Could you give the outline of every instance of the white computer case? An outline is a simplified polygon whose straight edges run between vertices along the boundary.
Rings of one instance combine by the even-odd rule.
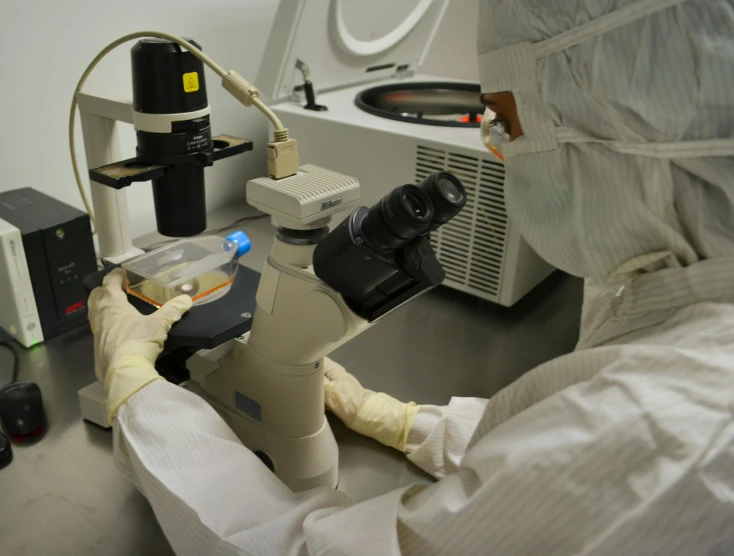
[[[23,346],[30,347],[43,341],[43,334],[26,259],[20,230],[4,220],[0,218],[0,326],[13,336]]]

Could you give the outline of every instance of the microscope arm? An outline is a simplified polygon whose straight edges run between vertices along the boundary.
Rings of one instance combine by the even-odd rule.
[[[298,175],[281,180],[261,179],[248,182],[248,201],[270,214],[279,225],[273,247],[266,261],[256,296],[256,309],[250,334],[236,339],[222,352],[197,354],[187,364],[193,379],[201,384],[204,396],[222,414],[245,445],[254,451],[293,490],[300,491],[320,486],[335,487],[338,479],[338,447],[324,415],[323,358],[368,328],[374,322],[416,296],[439,284],[445,277],[427,236],[457,214],[466,202],[466,194],[459,180],[442,171],[416,185],[402,185],[371,208],[357,207],[350,216],[330,232],[325,228],[332,213],[343,207],[342,202],[357,203],[354,194],[358,186],[352,178],[305,165]]]
[[[257,305],[250,333],[232,341],[229,347],[196,353],[187,363],[191,376],[201,387],[201,395],[216,408],[247,447],[251,448],[292,490],[301,491],[320,486],[335,487],[338,479],[338,448],[324,413],[323,357],[370,327],[370,323],[351,311],[342,297],[314,275],[310,267],[314,246],[286,244],[277,239],[265,264],[257,294]]]
[[[299,365],[315,363],[368,328],[371,324],[355,314],[340,295],[314,275],[311,270],[280,263],[271,255],[266,263],[257,297],[257,307],[249,341],[250,346],[260,355],[284,365]]]

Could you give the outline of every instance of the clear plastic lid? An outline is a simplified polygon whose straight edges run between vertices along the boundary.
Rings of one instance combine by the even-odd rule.
[[[181,294],[190,295],[196,304],[206,303],[219,298],[229,290],[238,267],[237,253],[238,244],[218,236],[203,236],[180,240],[122,263],[128,282],[128,292],[158,307]]]

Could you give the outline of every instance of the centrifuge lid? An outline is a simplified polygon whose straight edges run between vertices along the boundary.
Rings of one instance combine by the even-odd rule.
[[[389,78],[401,70],[415,71],[421,66],[450,0],[368,0],[282,0],[279,5],[256,83],[261,92],[273,101],[287,99],[304,80],[296,65],[298,59],[310,68],[310,79],[318,93]]]

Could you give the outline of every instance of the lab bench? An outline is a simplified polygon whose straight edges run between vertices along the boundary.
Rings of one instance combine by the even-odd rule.
[[[49,425],[47,436],[33,446],[13,446],[15,459],[10,466],[0,471],[0,555],[162,555],[173,554],[145,498],[117,470],[112,457],[112,432],[81,421],[76,392],[94,379],[93,342],[88,327],[80,327],[26,351],[16,346],[20,354],[20,381],[36,381],[42,389]],[[369,389],[386,392],[402,400],[431,404],[446,404],[452,396],[489,397],[535,365],[572,350],[578,335],[582,290],[581,281],[556,272],[513,308],[503,308],[442,287],[416,299],[332,354]],[[340,450],[340,488],[358,502],[414,482],[427,482],[432,480],[396,452],[347,430],[336,418],[329,416]],[[260,270],[275,235],[268,217],[245,221],[238,226],[252,238],[253,248],[242,263]],[[210,228],[220,228],[248,214],[244,204],[216,211],[210,218]],[[141,247],[163,239],[153,234],[136,242]],[[8,366],[7,354],[0,351],[0,369]]]

